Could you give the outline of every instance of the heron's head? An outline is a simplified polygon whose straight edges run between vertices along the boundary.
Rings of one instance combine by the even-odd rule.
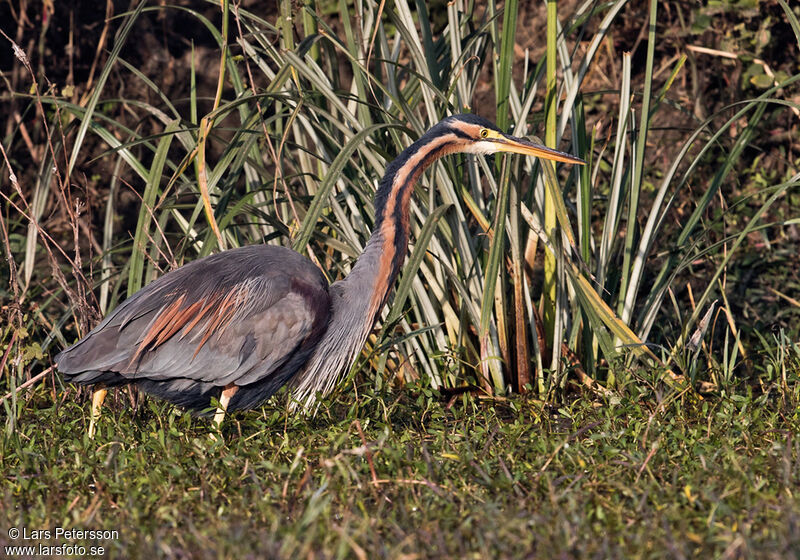
[[[449,132],[456,134],[459,138],[457,151],[483,155],[505,152],[518,153],[561,162],[577,164],[586,164],[583,160],[566,153],[554,150],[522,138],[515,137],[503,132],[488,120],[473,114],[462,114],[450,116],[438,123]]]

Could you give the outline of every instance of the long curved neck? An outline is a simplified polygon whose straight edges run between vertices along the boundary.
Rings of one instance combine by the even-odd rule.
[[[409,211],[410,197],[414,186],[423,172],[440,157],[457,150],[457,143],[461,138],[457,130],[436,126],[407,148],[393,161],[388,165],[375,196],[375,226],[363,252],[346,278],[338,283],[341,290],[353,296],[353,300],[367,301],[366,318],[370,328],[385,302],[407,254],[409,234]]]
[[[294,397],[307,408],[312,407],[317,390],[327,394],[333,387],[339,375],[350,366],[367,338],[394,282],[407,253],[409,233],[409,210],[410,196],[414,185],[424,170],[440,157],[459,150],[459,141],[463,143],[464,133],[440,122],[404,151],[388,165],[375,196],[375,226],[362,254],[358,259],[347,277],[331,286],[331,317],[326,331],[302,373],[292,381]]]

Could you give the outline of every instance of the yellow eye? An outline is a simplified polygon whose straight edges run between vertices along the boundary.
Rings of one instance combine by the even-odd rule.
[[[487,138],[489,134],[489,130],[484,128],[480,130],[479,134],[481,138]]]

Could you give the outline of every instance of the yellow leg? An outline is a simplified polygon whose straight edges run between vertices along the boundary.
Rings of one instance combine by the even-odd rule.
[[[214,422],[218,428],[224,419],[227,409],[227,407],[231,399],[238,390],[238,386],[229,383],[223,390],[219,400],[220,406],[217,410],[214,417]]]
[[[99,419],[101,415],[101,410],[102,404],[107,394],[107,389],[100,383],[94,391],[93,391],[90,423],[88,431],[89,438],[93,440],[96,429],[96,423]]]

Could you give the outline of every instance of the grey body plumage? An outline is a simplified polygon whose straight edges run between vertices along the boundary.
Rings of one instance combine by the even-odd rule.
[[[241,386],[229,405],[229,410],[252,408],[274,393],[306,362],[314,346],[309,343],[327,330],[331,307],[328,286],[320,270],[304,257],[286,248],[274,246],[248,246],[200,259],[164,275],[126,300],[86,337],[56,357],[56,365],[68,381],[83,384],[103,383],[107,386],[135,383],[148,392],[185,407],[200,410],[209,407],[212,397],[218,397],[219,389],[233,382]],[[161,329],[149,343],[146,339],[159,320],[181,297],[184,310],[196,305],[193,316],[187,316],[180,329],[157,345],[159,333],[169,333]],[[196,324],[191,324],[203,308],[208,309]]]

